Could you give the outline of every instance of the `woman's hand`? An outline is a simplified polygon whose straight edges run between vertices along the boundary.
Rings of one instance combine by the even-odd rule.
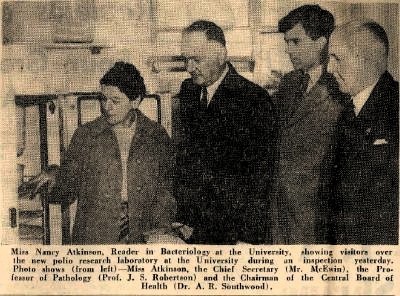
[[[35,176],[27,182],[22,185],[23,186],[27,188],[33,188],[31,191],[31,196],[35,195],[41,191],[47,186],[47,192],[50,193],[53,189],[56,183],[56,179],[59,171],[59,166],[55,165],[51,165],[39,174]]]

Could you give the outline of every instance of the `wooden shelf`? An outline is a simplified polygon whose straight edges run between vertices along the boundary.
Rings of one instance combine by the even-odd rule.
[[[43,237],[43,230],[42,226],[32,225],[20,224],[19,227],[19,231],[18,229],[20,239],[25,240],[36,240],[41,241]]]
[[[153,56],[148,59],[147,62],[153,73],[166,72],[186,72],[185,62],[185,58],[181,56],[177,55],[172,55],[170,56]],[[253,58],[248,56],[231,56],[227,58],[237,69],[238,71],[253,72],[255,66],[255,62]]]
[[[42,206],[41,200],[38,198],[34,198],[36,199],[19,199],[18,202],[19,206],[18,209],[21,211],[43,211]]]
[[[30,225],[42,227],[43,223],[42,215],[43,215],[42,211],[19,211],[19,225]]]
[[[98,54],[102,51],[100,50],[107,48],[112,48],[110,47],[112,46],[103,44],[87,43],[48,43],[43,46],[43,47],[48,50],[71,50],[88,49],[93,54]]]

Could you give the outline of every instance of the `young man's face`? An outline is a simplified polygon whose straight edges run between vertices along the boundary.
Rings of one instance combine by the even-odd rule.
[[[222,45],[215,41],[209,40],[208,41],[204,32],[191,32],[189,33],[184,33],[182,37],[182,43],[181,54],[186,60],[186,69],[192,77],[194,83],[201,86],[207,86],[213,84],[221,75],[225,65],[226,52]]]
[[[101,101],[101,104],[108,122],[113,125],[123,122],[132,108],[133,104],[129,99],[124,93],[120,91],[118,87],[109,85],[101,85],[101,90],[104,96],[104,100]]]
[[[312,68],[320,64],[322,51],[326,43],[326,37],[321,37],[315,40],[308,36],[305,31],[301,23],[298,23],[291,29],[285,32],[284,37],[286,44],[286,52],[289,56],[292,62],[293,66],[295,70],[302,70],[307,71]]]

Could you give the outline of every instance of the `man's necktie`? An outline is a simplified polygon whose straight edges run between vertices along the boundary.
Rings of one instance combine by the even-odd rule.
[[[301,92],[302,94],[306,93],[310,79],[310,75],[307,73],[303,73],[301,80],[301,84],[300,89],[301,87]]]
[[[208,98],[207,98],[208,96],[207,89],[206,87],[202,87],[200,102],[200,106],[202,110],[206,110],[207,108],[208,102]]]
[[[127,243],[129,240],[129,223],[128,206],[128,202],[125,201],[121,203],[120,225],[120,228],[119,241],[123,243]]]
[[[294,89],[294,91],[290,108],[287,109],[286,121],[290,119],[289,118],[293,117],[295,113],[298,109],[300,105],[304,98],[305,97],[303,97],[307,89],[310,78],[309,74],[304,72],[301,72],[298,77],[297,86],[298,87]]]
[[[349,122],[353,121],[356,117],[355,111],[355,107],[352,99],[348,99],[350,100],[346,101],[344,111],[343,111],[345,115],[346,120]]]

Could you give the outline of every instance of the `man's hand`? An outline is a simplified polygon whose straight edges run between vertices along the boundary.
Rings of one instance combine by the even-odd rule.
[[[147,244],[167,244],[165,243],[172,244],[185,244],[185,243],[182,239],[178,237],[173,233],[171,233],[170,229],[164,228],[160,228],[158,229],[154,229],[144,233],[144,237]]]
[[[181,236],[186,240],[190,238],[192,236],[193,232],[193,228],[178,222],[174,222],[173,224],[172,222],[172,227],[175,232],[179,232],[180,236]]]
[[[22,185],[23,186],[27,188],[35,188],[31,190],[31,196],[35,196],[38,192],[42,191],[45,186],[47,185],[47,192],[50,193],[53,189],[56,183],[56,178],[58,174],[59,170],[59,166],[55,165],[51,165],[39,174],[35,176],[27,182]]]
[[[283,72],[276,70],[272,70],[271,73],[271,75],[269,75],[265,84],[264,87],[265,88],[268,90],[276,91],[278,88],[282,78],[284,74]]]

